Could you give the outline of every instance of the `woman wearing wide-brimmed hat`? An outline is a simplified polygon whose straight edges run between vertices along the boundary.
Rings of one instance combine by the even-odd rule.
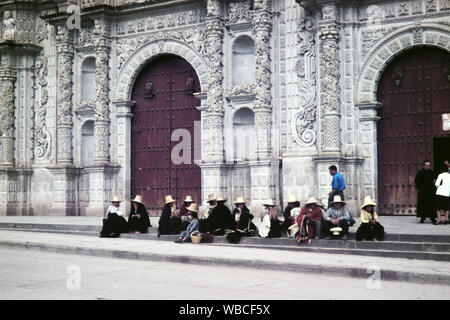
[[[277,218],[276,206],[272,199],[269,199],[262,204],[265,208],[265,213],[263,217],[262,216],[262,221],[258,229],[259,231],[259,235],[264,238],[274,238],[281,237],[281,221]]]
[[[129,231],[133,233],[148,233],[148,227],[151,227],[149,217],[141,195],[136,195],[134,199],[131,199],[132,204],[130,209],[130,213],[128,219]]]
[[[290,228],[294,223],[295,225],[296,221],[297,216],[295,217],[290,213],[292,213],[292,209],[298,208],[298,210],[300,206],[300,202],[296,199],[296,197],[292,194],[288,196],[288,200],[287,201],[288,203],[283,213],[284,220],[281,226],[281,228],[282,232],[286,234],[287,238],[291,236],[289,227]]]
[[[326,239],[330,239],[330,229],[336,227],[342,228],[342,239],[347,241],[348,237],[348,231],[351,219],[351,216],[344,202],[339,195],[334,195],[332,203],[331,201],[330,206],[326,212],[323,216],[325,222],[325,226],[324,230],[327,234]]]
[[[233,227],[227,233],[227,240],[232,243],[236,243],[239,242],[242,236],[254,236],[256,228],[252,221],[254,217],[246,206],[245,204],[246,202],[243,197],[238,197],[233,203],[236,207],[233,211],[232,215],[233,219]]]
[[[222,196],[218,196],[215,200],[217,204],[210,212],[208,216],[207,221],[208,230],[211,234],[216,235],[224,235],[227,229],[232,229],[234,225],[233,219],[230,209],[224,204],[227,200]]]
[[[374,208],[376,204],[371,198],[370,196],[366,196],[363,201],[363,205],[361,207],[360,224],[357,230],[356,235],[356,241],[367,240],[374,240],[379,241],[383,240],[384,234],[384,227],[379,223],[379,219],[377,214]]]
[[[310,196],[300,212],[300,214],[297,219],[297,224],[298,222],[300,232],[296,239],[298,243],[303,242],[310,243],[311,239],[319,239],[321,236],[321,230],[322,226],[323,216],[321,208],[317,204],[319,201],[312,196]]]
[[[126,219],[123,216],[123,212],[120,206],[121,201],[118,196],[114,196],[111,202],[113,204],[108,207],[107,211],[103,220],[103,225],[102,229],[100,233],[100,237],[119,237],[121,233],[128,233],[128,227]]]
[[[192,202],[188,208],[187,206],[187,210],[191,218],[190,222],[187,227],[185,231],[184,229],[180,234],[179,239],[174,242],[178,243],[181,243],[186,242],[191,240],[191,236],[194,231],[199,231],[200,223],[199,225],[198,214],[198,208],[197,204],[193,203]]]
[[[166,195],[164,201],[164,208],[158,223],[158,238],[162,233],[162,235],[175,234],[179,234],[180,230],[179,226],[181,221],[181,219],[177,216],[176,211],[176,200],[170,195]]]
[[[190,195],[187,195],[183,201],[183,203],[179,210],[178,216],[183,217],[188,217],[189,215],[189,213],[187,209],[194,201]]]

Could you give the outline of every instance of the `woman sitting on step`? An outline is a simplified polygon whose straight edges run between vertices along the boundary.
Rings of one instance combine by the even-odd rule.
[[[161,235],[179,234],[180,230],[180,219],[176,213],[176,200],[174,200],[170,194],[165,197],[165,205],[162,213],[158,223],[158,237]]]
[[[192,204],[190,206],[186,208],[189,215],[190,213],[190,221],[186,229],[181,232],[178,240],[174,241],[177,243],[181,243],[191,241],[191,234],[195,231],[199,231],[199,226],[200,226],[198,218],[198,207],[195,203],[190,203]]]
[[[361,207],[361,213],[360,218],[361,222],[357,230],[356,235],[356,241],[367,240],[374,240],[379,241],[383,240],[384,234],[384,227],[379,223],[379,219],[377,214],[373,208],[377,205],[371,200],[370,196],[366,196]]]
[[[100,233],[100,237],[119,237],[121,233],[128,233],[128,227],[127,222],[123,215],[122,209],[120,207],[120,203],[121,201],[118,196],[114,196],[112,201],[112,205],[108,207],[108,209],[103,220],[103,225],[102,229]]]
[[[136,195],[135,199],[132,199],[132,204],[128,220],[129,231],[133,233],[148,233],[148,227],[152,227],[151,226],[148,214],[144,204],[143,203],[142,196]]]
[[[254,236],[256,231],[256,227],[253,223],[252,220],[254,217],[246,206],[245,204],[246,202],[243,197],[237,197],[237,201],[233,202],[236,206],[232,213],[233,219],[233,228],[229,229],[226,236],[227,240],[231,243],[238,243],[242,236]]]
[[[267,238],[276,238],[281,237],[281,221],[278,219],[277,214],[275,207],[276,206],[271,199],[270,199],[263,204],[265,208],[265,214],[259,227],[259,233],[260,237]]]

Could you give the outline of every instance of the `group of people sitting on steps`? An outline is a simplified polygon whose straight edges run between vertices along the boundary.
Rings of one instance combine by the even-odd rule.
[[[119,237],[121,233],[148,233],[148,227],[152,226],[145,206],[141,195],[136,195],[135,199],[131,199],[131,203],[132,203],[128,217],[128,222],[124,216],[120,204],[122,202],[118,196],[114,196],[112,200],[112,205],[108,207],[107,211],[103,220],[103,226],[99,237]]]
[[[250,212],[243,197],[239,197],[232,203],[235,207],[232,212],[225,204],[227,200],[221,196],[217,197],[211,194],[208,198],[208,208],[201,220],[198,216],[198,206],[193,200],[191,196],[186,196],[181,207],[177,210],[176,201],[171,195],[165,196],[165,205],[158,224],[158,236],[165,235],[178,234],[179,238],[175,242],[180,243],[191,241],[191,236],[195,231],[212,236],[225,236],[230,243],[238,243],[242,237],[259,235],[264,238],[275,238],[285,236],[295,238],[298,243],[310,243],[312,239],[329,239],[339,237],[344,240],[348,240],[348,230],[355,222],[340,195],[335,195],[327,208],[318,200],[310,196],[304,206],[300,208],[300,202],[296,200],[294,196],[289,196],[288,203],[283,213],[284,220],[280,220],[277,213],[275,204],[270,200],[263,202],[264,211],[258,228],[252,221],[254,217]],[[135,198],[131,200],[132,204],[127,222],[120,207],[121,200],[116,196],[112,199],[112,204],[108,209],[103,220],[103,226],[100,237],[117,237],[122,233],[146,233],[151,225],[149,217],[141,196],[137,194]],[[368,195],[364,200],[361,207],[360,222],[356,234],[356,241],[367,240],[381,241],[384,236],[384,229],[375,210],[376,205]]]

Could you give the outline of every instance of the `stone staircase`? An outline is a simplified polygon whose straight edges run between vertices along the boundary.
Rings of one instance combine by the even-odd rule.
[[[368,241],[354,241],[355,233],[351,230],[347,241],[340,240],[312,240],[310,244],[297,244],[293,238],[274,238],[244,237],[239,244],[229,244],[224,236],[216,236],[213,243],[201,245],[216,246],[228,246],[289,251],[298,251],[334,254],[400,258],[439,261],[450,261],[450,233],[444,234],[386,233],[385,240],[380,242]],[[0,230],[10,230],[77,235],[97,237],[101,229],[101,225],[44,223],[28,223],[0,222]],[[178,235],[162,235],[157,238],[157,228],[151,227],[148,234],[121,234],[121,238],[129,238],[146,240],[173,241],[177,239]]]

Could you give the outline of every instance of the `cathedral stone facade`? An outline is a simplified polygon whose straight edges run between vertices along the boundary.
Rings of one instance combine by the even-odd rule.
[[[149,209],[159,212],[164,194],[172,194],[180,199],[190,192],[204,205],[209,194],[222,195],[231,200],[240,195],[247,199],[250,209],[258,214],[265,199],[273,199],[281,208],[292,193],[301,202],[313,195],[327,202],[332,180],[327,168],[334,163],[346,179],[345,199],[353,214],[357,215],[359,206],[365,194],[380,201],[378,128],[384,106],[378,99],[378,84],[392,60],[415,48],[435,48],[447,54],[450,50],[450,0],[376,1],[325,0],[152,0],[5,0],[0,3],[0,215],[102,215],[114,195],[120,195],[127,210],[130,199],[135,196],[137,173],[144,177],[147,172],[160,172],[159,177],[148,179],[144,199]],[[138,103],[154,115],[164,109],[164,103],[158,105],[158,95],[167,94],[155,80],[145,82],[145,76],[158,76],[150,66],[155,60],[155,68],[164,67],[161,57],[174,57],[187,63],[193,71],[188,78],[180,80],[185,94],[199,103],[192,112],[199,112],[198,133],[201,149],[193,168],[178,170],[168,154],[167,163],[151,164],[151,156],[140,157],[161,147],[152,144],[152,133],[161,127],[136,128]],[[199,187],[195,192],[177,183],[193,172],[198,175]],[[397,204],[388,213],[411,213],[412,203],[402,207]],[[146,85],[142,95],[135,85],[141,77]],[[147,141],[146,151],[133,147],[137,141]],[[408,76],[405,71],[396,73],[400,82]],[[167,145],[175,146],[173,136],[167,136]],[[178,114],[173,120],[172,130],[177,129]],[[443,66],[442,73],[450,80],[449,71]],[[440,137],[448,138],[448,131],[442,131]],[[185,121],[179,128],[190,125]]]

